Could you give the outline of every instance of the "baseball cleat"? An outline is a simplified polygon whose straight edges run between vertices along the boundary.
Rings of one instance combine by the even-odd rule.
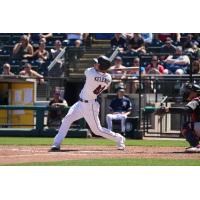
[[[124,145],[125,141],[125,137],[121,136],[121,137],[118,143],[117,144],[117,149],[120,150],[125,150],[125,143]]]
[[[190,147],[186,148],[185,152],[190,153],[200,153],[200,146],[198,145],[195,147]]]
[[[56,152],[60,151],[60,147],[52,146],[50,150],[48,151],[52,152]]]

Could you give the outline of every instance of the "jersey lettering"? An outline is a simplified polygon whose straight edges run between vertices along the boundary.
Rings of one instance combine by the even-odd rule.
[[[93,92],[94,94],[99,95],[105,88],[105,86],[102,87],[100,84]]]
[[[94,80],[99,82],[103,82],[107,84],[108,85],[110,81],[107,79],[103,77],[95,77]]]

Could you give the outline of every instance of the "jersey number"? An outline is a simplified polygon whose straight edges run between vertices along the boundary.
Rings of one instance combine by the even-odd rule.
[[[93,92],[94,94],[99,95],[105,88],[105,86],[102,87],[100,84]]]

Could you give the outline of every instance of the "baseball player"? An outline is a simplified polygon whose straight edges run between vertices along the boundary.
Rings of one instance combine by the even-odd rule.
[[[121,122],[121,131],[124,135],[125,133],[125,122],[128,116],[129,115],[131,114],[132,106],[132,104],[129,98],[124,96],[125,91],[124,88],[119,88],[117,92],[117,98],[116,98],[112,100],[110,105],[109,108],[112,113],[108,114],[107,113],[106,119],[109,131],[110,130],[112,130],[112,120],[120,120]]]
[[[112,80],[111,75],[106,72],[110,67],[111,63],[109,59],[105,56],[101,56],[94,60],[95,62],[94,67],[89,68],[85,70],[86,81],[84,86],[79,96],[79,101],[74,104],[70,109],[68,113],[64,118],[61,125],[57,135],[55,137],[54,142],[52,146],[51,151],[60,151],[60,146],[64,138],[65,138],[70,127],[73,122],[81,118],[85,118],[93,133],[116,142],[118,150],[125,150],[125,138],[121,134],[113,132],[101,126],[100,121],[98,116],[99,114],[99,109],[100,105],[97,101],[97,96],[100,94],[110,86]]]
[[[189,122],[184,123],[184,124],[181,131],[182,134],[186,139],[190,145],[190,147],[186,148],[186,152],[200,152],[200,143],[199,145],[200,137],[200,86],[196,84],[188,83],[186,83],[181,89],[181,93],[183,96],[183,100],[187,101],[188,103],[183,107],[162,108],[156,112],[161,114],[170,112],[171,113],[182,113],[189,114],[191,119]]]

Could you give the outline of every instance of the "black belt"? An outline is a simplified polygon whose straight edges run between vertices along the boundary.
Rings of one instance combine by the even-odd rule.
[[[81,98],[79,98],[80,101],[85,103],[89,103],[89,101],[88,100],[84,100]],[[97,101],[97,99],[94,100]]]

